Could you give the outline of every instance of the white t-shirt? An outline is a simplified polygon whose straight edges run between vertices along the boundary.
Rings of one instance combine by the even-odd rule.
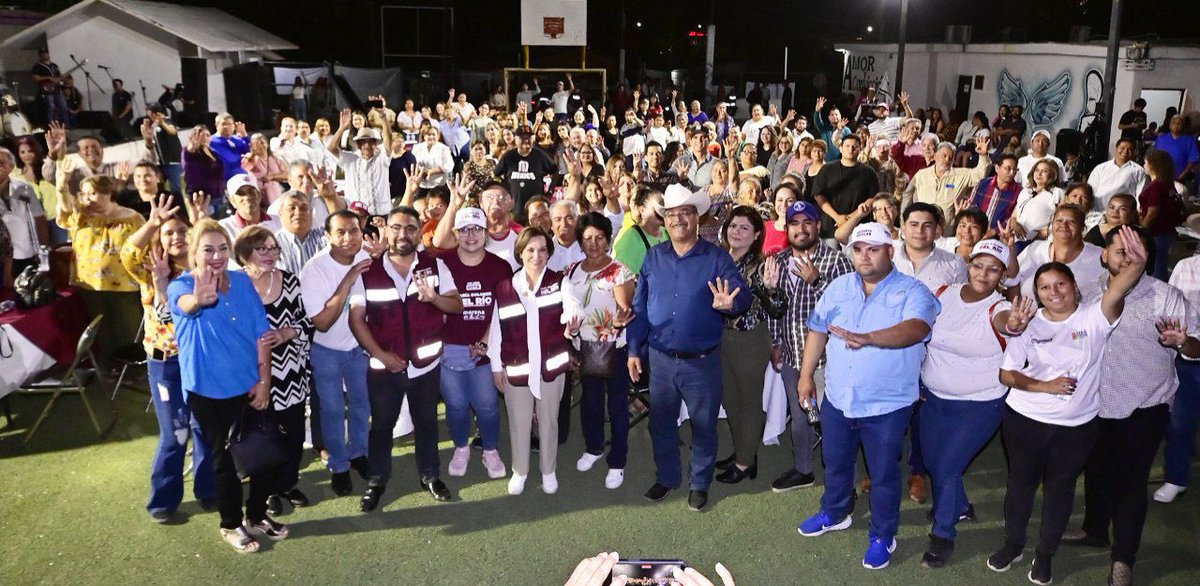
[[[773,126],[777,123],[774,117],[765,115],[757,122],[752,119],[747,120],[742,127],[742,132],[744,136],[744,141],[749,144],[757,145],[760,130],[766,126]]]
[[[1101,264],[1102,248],[1085,242],[1083,249],[1077,257],[1067,265],[1072,271],[1078,288],[1084,299],[1092,299],[1100,288],[1099,277],[1108,271]],[[1016,279],[1020,282],[1022,296],[1033,297],[1034,291],[1034,277],[1038,268],[1050,260],[1050,241],[1038,241],[1028,246],[1018,257],[1020,271]],[[1008,287],[1013,284],[1005,282]]]
[[[1047,154],[1042,157],[1037,157],[1031,153],[1022,157],[1018,160],[1017,179],[1023,182],[1027,179],[1029,174],[1037,163],[1042,160],[1047,160],[1056,164],[1058,169],[1058,174],[1057,183],[1065,183],[1067,180],[1065,166],[1061,159],[1051,154]]]
[[[517,270],[519,266],[516,260],[515,253],[515,244],[518,234],[516,230],[510,228],[505,237],[498,240],[488,234],[485,245],[485,250],[498,256],[509,264],[513,271]]]
[[[553,109],[556,114],[567,114],[567,105],[572,93],[566,89],[553,93],[551,99]]]
[[[410,268],[407,275],[401,276],[392,262],[386,260],[383,264],[385,271],[392,280],[402,299],[406,299],[411,295],[415,301],[417,294],[416,284],[412,282],[411,277],[418,268],[418,257]],[[436,287],[439,294],[446,295],[457,291],[453,276],[444,262],[440,259],[435,259],[437,270],[437,281],[430,284]],[[407,365],[406,374],[410,379],[424,375],[440,365],[440,357],[425,367],[416,367],[411,362]],[[360,279],[360,288],[348,297],[348,302],[351,307],[366,307],[365,287],[361,286]],[[370,368],[382,368],[382,363],[372,357]]]
[[[330,257],[330,249],[327,245],[313,257],[300,271],[301,293],[305,311],[311,319],[324,309],[325,304],[334,294],[342,279],[353,265],[370,258],[366,252],[360,251],[350,265],[343,265]],[[364,296],[365,291],[360,277],[351,287],[347,302],[336,320],[327,332],[316,330],[313,337],[314,342],[332,350],[348,351],[360,346],[349,328],[349,299],[355,296]]]
[[[1061,201],[1064,194],[1061,188],[1055,187],[1047,191],[1037,192],[1031,189],[1023,189],[1019,195],[1013,215],[1028,234],[1027,238],[1032,239],[1032,233],[1047,227],[1052,219],[1054,211]]]
[[[555,236],[554,238],[554,252],[547,262],[547,268],[561,273],[570,265],[584,259],[585,255],[581,249],[578,239],[569,246],[562,245]]]
[[[1096,417],[1099,412],[1099,381],[1100,367],[1106,343],[1117,324],[1109,324],[1098,302],[1081,306],[1063,322],[1051,322],[1044,317],[1044,309],[1039,310],[1021,337],[1011,340],[1006,350],[1001,369],[1018,371],[1034,379],[1045,381],[1064,376],[1077,378],[1077,389],[1070,395],[1057,395],[1013,389],[1009,394],[1006,402],[1012,409],[1029,418],[1047,424],[1066,426],[1079,426]]]
[[[968,304],[961,299],[962,284],[949,286],[939,297],[942,309],[934,325],[921,371],[921,380],[930,391],[940,398],[951,400],[990,401],[1004,396],[1008,389],[999,382],[998,373],[1004,354],[991,323],[993,315],[1011,308],[1011,304],[996,292],[979,301]]]

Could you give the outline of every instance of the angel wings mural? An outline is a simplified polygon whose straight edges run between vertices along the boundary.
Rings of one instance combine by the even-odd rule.
[[[1062,113],[1069,97],[1073,79],[1069,71],[1064,71],[1052,80],[1043,83],[1031,92],[1027,92],[1021,80],[1013,77],[1005,68],[1001,73],[998,84],[999,104],[1021,105],[1025,113],[1025,117],[1035,128],[1052,126]]]

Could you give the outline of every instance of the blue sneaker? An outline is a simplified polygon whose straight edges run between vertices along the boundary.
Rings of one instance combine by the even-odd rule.
[[[802,535],[808,537],[816,537],[830,531],[841,530],[849,528],[852,522],[852,517],[847,515],[839,521],[834,521],[826,511],[822,510],[810,517],[800,524],[797,531]]]
[[[895,538],[888,538],[885,542],[885,538],[871,536],[867,550],[864,556],[862,564],[864,568],[875,570],[884,569],[889,565],[891,553],[895,551],[897,544]]]

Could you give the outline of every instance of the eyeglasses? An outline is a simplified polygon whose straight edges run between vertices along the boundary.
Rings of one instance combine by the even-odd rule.
[[[458,230],[459,233],[469,235],[481,234],[484,230],[482,227],[474,225],[469,225]]]
[[[278,246],[267,246],[263,245],[254,247],[254,250],[258,253],[263,255],[276,254],[281,252],[281,248]]]

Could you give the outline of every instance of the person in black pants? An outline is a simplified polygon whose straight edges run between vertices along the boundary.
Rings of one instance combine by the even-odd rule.
[[[1112,247],[1104,252],[1105,263],[1121,268],[1098,301],[1081,305],[1079,292],[1071,269],[1058,261],[1042,265],[1034,275],[1035,295],[1041,307],[1023,334],[1007,345],[999,376],[1002,384],[1011,387],[1002,429],[1009,457],[1009,475],[1005,503],[1005,541],[1003,547],[987,559],[987,566],[1002,573],[1022,558],[1028,524],[1039,483],[1044,485],[1040,535],[1034,561],[1028,577],[1031,582],[1044,585],[1052,582],[1051,562],[1070,517],[1077,478],[1088,459],[1099,432],[1101,362],[1107,342],[1125,308],[1125,301],[1145,270],[1146,248],[1132,227],[1122,225]]]

